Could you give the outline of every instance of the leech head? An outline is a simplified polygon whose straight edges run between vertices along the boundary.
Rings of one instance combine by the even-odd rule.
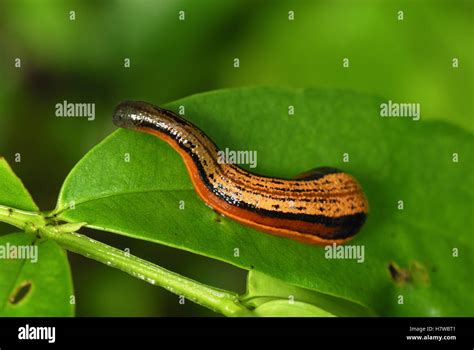
[[[113,117],[114,124],[119,127],[131,129],[136,129],[153,125],[158,125],[163,126],[178,122],[181,122],[181,118],[168,111],[147,103],[139,101],[126,101],[119,104],[116,108]]]
[[[147,110],[147,104],[140,102],[130,101],[126,101],[119,104],[116,108],[113,117],[113,121],[116,126],[124,128],[134,129],[138,127],[149,112]]]

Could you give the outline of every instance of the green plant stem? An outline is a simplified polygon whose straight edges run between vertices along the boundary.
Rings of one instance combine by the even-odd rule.
[[[238,295],[233,293],[208,286],[187,278],[123,251],[100,242],[78,233],[72,232],[60,232],[53,227],[50,226],[39,229],[43,235],[56,241],[63,247],[68,250],[121,270],[135,277],[154,285],[159,285],[173,293],[182,296],[196,303],[227,316],[241,316],[250,315],[250,311],[243,305],[239,303]]]
[[[41,213],[25,211],[1,205],[0,206],[0,221],[7,223],[27,232],[34,232],[40,227],[45,225],[45,220]]]
[[[239,302],[239,296],[234,293],[214,288],[187,278],[123,251],[69,230],[75,230],[86,223],[72,223],[56,226],[50,225],[42,213],[28,212],[0,205],[0,221],[10,224],[24,231],[40,233],[42,237],[54,240],[65,249],[121,270],[135,277],[154,285],[158,285],[178,295],[226,316],[250,316],[252,312]]]

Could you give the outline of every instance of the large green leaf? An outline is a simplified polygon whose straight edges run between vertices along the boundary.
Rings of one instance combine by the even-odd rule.
[[[13,233],[0,237],[0,250],[5,251],[10,251],[8,259],[0,259],[0,316],[23,316],[27,317],[70,316],[74,315],[73,290],[69,266],[65,251],[54,242],[50,240],[46,241],[37,240],[34,234],[18,233]],[[30,255],[28,259],[21,259],[13,258],[12,252],[17,249],[23,249],[23,247],[30,247],[27,249],[37,249],[37,255]]]
[[[468,315],[474,313],[474,303],[470,294],[470,267],[474,265],[472,231],[473,194],[472,167],[472,134],[445,123],[416,121],[406,118],[380,118],[379,113],[382,99],[348,92],[315,90],[293,91],[270,88],[256,88],[221,91],[193,96],[168,105],[174,110],[184,104],[187,117],[210,135],[221,148],[258,150],[258,172],[267,175],[289,177],[317,166],[335,166],[350,172],[360,181],[368,196],[371,212],[365,226],[352,243],[365,247],[365,259],[362,264],[352,260],[328,260],[322,247],[311,246],[261,233],[218,216],[198,199],[179,156],[165,143],[152,136],[125,130],[117,131],[87,154],[72,171],[63,185],[57,207],[60,217],[68,221],[87,221],[91,227],[168,245],[216,258],[247,269],[254,269],[294,285],[368,306],[380,315]],[[295,115],[288,116],[289,105],[295,106]],[[404,200],[404,210],[398,210],[398,200]],[[350,162],[343,162],[343,153],[349,154]],[[459,161],[453,163],[453,153],[458,153]],[[180,210],[180,201],[184,201],[186,209]]]
[[[0,157],[0,205],[10,206],[19,209],[30,211],[38,211],[38,208],[19,178],[16,176],[7,162],[3,157]]]

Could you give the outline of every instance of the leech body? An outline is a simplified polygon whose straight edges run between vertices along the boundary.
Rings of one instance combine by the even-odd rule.
[[[218,159],[218,149],[214,142],[195,126],[172,112],[144,102],[129,102],[122,102],[116,109],[113,119],[117,126],[155,135],[169,144],[181,155],[188,171],[195,189],[203,201],[220,213],[241,223],[265,232],[298,240],[306,243],[322,245],[336,243],[344,243],[357,233],[365,221],[368,210],[368,203],[358,182],[350,175],[333,168],[318,168],[290,180],[262,176],[251,173],[233,164],[219,164]]]

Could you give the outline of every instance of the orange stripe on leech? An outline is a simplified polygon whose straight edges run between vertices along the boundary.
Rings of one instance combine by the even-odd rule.
[[[291,192],[291,196],[295,198],[296,200],[300,198],[314,198],[318,199],[337,198],[342,198],[356,195],[360,194],[360,189],[354,186],[355,189],[345,192],[316,192],[317,185],[308,183],[308,186],[305,190],[305,192]],[[271,186],[265,187],[258,186],[254,181],[246,179],[244,182],[242,178],[232,177],[232,179],[236,185],[238,185],[243,188],[246,188],[246,191],[250,193],[264,193],[269,195],[273,198],[284,197],[288,196],[288,190],[277,188],[272,188]]]

